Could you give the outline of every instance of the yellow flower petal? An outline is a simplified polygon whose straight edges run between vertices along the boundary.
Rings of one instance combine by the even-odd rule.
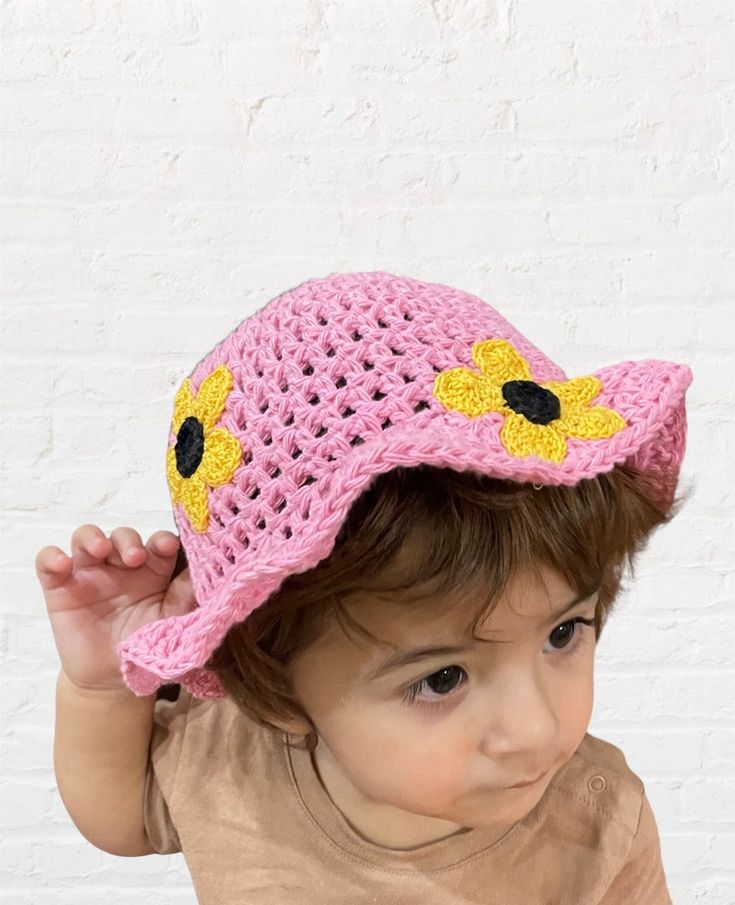
[[[181,475],[176,466],[176,461],[175,446],[170,446],[167,451],[166,464],[166,473],[172,501],[175,504],[181,502],[182,498],[182,488],[186,479]]]
[[[465,368],[453,368],[436,376],[433,393],[449,410],[456,410],[470,417],[476,417],[491,411],[505,411],[503,398],[500,386]]]
[[[575,377],[567,381],[549,381],[539,385],[550,390],[563,402],[576,405],[586,405],[594,399],[600,392],[602,388],[600,381],[594,376]]]
[[[196,415],[203,425],[205,437],[212,429],[224,410],[227,397],[233,385],[233,378],[231,373],[225,365],[221,365],[202,382],[196,397]]]
[[[567,450],[566,441],[562,434],[551,425],[538,425],[527,420],[524,416],[511,412],[506,418],[500,433],[501,442],[512,455],[522,457],[529,455],[535,455],[548,461],[560,462],[564,459]]]
[[[177,393],[174,406],[174,412],[172,422],[172,426],[173,432],[177,434],[184,420],[190,416],[195,416],[196,410],[196,401],[191,391],[190,383],[188,378],[184,380]]]
[[[555,423],[560,431],[570,436],[585,439],[600,439],[609,437],[626,427],[626,421],[614,410],[599,406],[590,408],[570,407],[562,412],[562,416]]]
[[[498,412],[506,416],[500,432],[500,439],[507,451],[518,458],[533,455],[550,462],[561,463],[567,454],[566,435],[586,439],[599,439],[611,436],[627,426],[625,420],[614,410],[600,406],[588,407],[601,391],[602,385],[598,378],[590,375],[563,381],[548,381],[537,385],[557,396],[560,406],[560,416],[547,424],[537,424],[512,409],[504,400],[502,388],[505,383],[516,380],[533,381],[529,364],[510,342],[500,339],[490,339],[473,343],[472,358],[481,371],[480,375],[468,368],[454,368],[438,375],[434,382],[434,395],[447,408],[474,417],[490,412]]]
[[[190,522],[195,531],[202,534],[207,530],[209,518],[208,505],[208,494],[206,485],[195,473],[191,478],[185,479],[181,489],[181,499]]]
[[[508,381],[517,380],[532,380],[531,373],[528,364],[508,341],[500,339],[494,339],[475,343],[472,348],[472,358],[486,377],[496,383],[502,384]]]
[[[208,484],[214,486],[230,481],[242,458],[242,447],[236,438],[225,429],[216,429],[205,438],[203,457],[196,474]]]

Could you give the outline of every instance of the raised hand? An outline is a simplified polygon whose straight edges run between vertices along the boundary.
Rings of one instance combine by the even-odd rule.
[[[125,687],[115,646],[142,626],[165,617],[185,614],[196,607],[188,567],[172,578],[180,543],[177,535],[165,530],[155,532],[144,547],[139,533],[128,526],[114,529],[109,538],[95,525],[87,524],[75,529],[71,539],[71,558],[56,546],[47,546],[38,551],[35,562],[37,577],[42,587],[55,641],[64,673],[78,687],[90,690],[113,690]]]

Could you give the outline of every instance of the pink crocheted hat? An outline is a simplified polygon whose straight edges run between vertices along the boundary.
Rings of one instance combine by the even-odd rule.
[[[308,571],[329,555],[351,504],[380,472],[423,463],[534,484],[573,485],[626,461],[654,475],[662,503],[673,499],[686,440],[685,392],[693,377],[688,366],[662,360],[626,361],[571,379],[484,300],[454,288],[379,271],[316,277],[280,295],[244,321],[204,358],[177,392],[167,451],[167,475],[177,524],[198,605],[192,612],[147,624],[116,646],[125,684],[138,695],[151,694],[162,684],[178,682],[199,698],[221,698],[225,693],[215,674],[203,666],[231,628],[266,601],[290,574]]]

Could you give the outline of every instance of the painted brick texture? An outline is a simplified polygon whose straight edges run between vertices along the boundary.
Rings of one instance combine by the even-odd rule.
[[[54,689],[59,662],[32,564],[38,548],[53,543],[66,550],[77,525],[134,526],[146,540],[158,528],[173,529],[163,456],[175,390],[197,361],[245,316],[285,289],[333,271],[382,269],[457,286],[486,298],[573,375],[630,358],[667,358],[691,365],[689,443],[681,481],[695,488],[689,505],[645,550],[598,648],[595,712],[590,731],[619,745],[644,783],[659,825],[664,865],[675,905],[735,903],[735,763],[732,463],[735,459],[731,375],[735,367],[734,167],[735,7],[731,2],[460,0],[268,0],[235,2],[163,0],[6,0],[0,4],[2,113],[2,415],[4,423],[1,659],[3,667],[1,905],[195,904],[183,856],[118,859],[90,846],[71,823],[55,786],[52,761]]]

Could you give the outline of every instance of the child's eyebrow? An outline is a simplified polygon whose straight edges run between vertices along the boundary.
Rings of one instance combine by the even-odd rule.
[[[467,643],[462,645],[448,646],[434,646],[409,649],[392,653],[365,676],[361,683],[366,684],[394,670],[430,657],[441,656],[467,652],[474,647],[474,643]],[[549,625],[566,615],[576,607],[588,601],[600,589],[598,588],[591,592],[584,592],[552,614],[544,624]],[[483,639],[483,643],[508,643],[495,639]]]

